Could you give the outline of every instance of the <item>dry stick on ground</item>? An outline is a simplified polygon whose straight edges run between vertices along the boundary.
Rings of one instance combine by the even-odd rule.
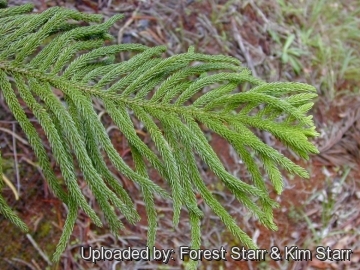
[[[5,128],[1,128],[0,126],[0,131],[2,131],[11,135],[16,138],[16,139],[24,144],[24,145],[28,145],[28,142],[24,139],[18,135],[13,131],[7,129]],[[10,122],[12,123],[16,123],[18,122],[12,121]],[[0,122],[4,122],[6,121],[2,121]]]
[[[39,253],[43,259],[47,262],[47,264],[51,266],[52,264],[49,259],[48,257],[40,248],[30,234],[26,234],[26,236],[31,243],[34,247]]]
[[[356,121],[360,119],[360,109],[356,108],[358,109],[353,110],[351,109],[346,112],[346,118],[335,125],[333,127],[330,132],[329,137],[325,144],[319,148],[321,153],[325,152],[331,148],[342,139],[343,136],[350,128]]]
[[[30,269],[33,270],[37,270],[34,267],[34,266],[27,262],[23,260],[17,258],[13,258],[10,260],[6,258],[4,258],[4,261],[7,261],[10,265],[14,265],[14,269],[19,269],[17,268],[16,267],[12,261],[21,263],[25,265]]]
[[[16,139],[13,135],[12,139],[13,153],[14,159],[14,163],[16,179],[17,189],[17,193],[20,194],[20,175],[19,171],[18,160],[16,146]],[[12,130],[15,135],[15,123],[13,123],[12,126]]]
[[[253,62],[250,55],[249,56],[248,50],[249,49],[245,48],[241,35],[236,25],[235,19],[231,18],[231,22],[233,34],[235,39],[236,40],[243,55],[249,68],[252,72],[253,76],[257,77],[257,74],[253,64]]]
[[[227,53],[230,53],[230,50],[225,41],[221,40],[220,36],[216,28],[216,27],[213,26],[213,24],[206,15],[202,14],[199,14],[198,20],[201,24],[203,26],[210,32],[211,36],[212,37],[214,38],[219,47]]]
[[[139,7],[137,8],[136,8],[133,12],[131,17],[125,22],[124,26],[119,29],[118,34],[118,44],[121,44],[122,43],[122,39],[125,29],[130,26],[133,22],[138,11],[139,11]]]
[[[319,147],[320,153],[316,158],[321,162],[325,164],[329,163],[337,166],[340,165],[347,164],[351,166],[356,166],[356,163],[359,163],[359,155],[358,151],[360,143],[360,136],[358,135],[359,129],[358,129],[356,123],[359,123],[360,119],[360,109],[358,108],[359,100],[358,98],[356,101],[349,105],[347,105],[348,109],[342,114],[344,117],[341,121],[333,125],[323,145]]]

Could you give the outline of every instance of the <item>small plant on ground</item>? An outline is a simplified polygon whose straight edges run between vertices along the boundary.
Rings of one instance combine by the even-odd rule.
[[[295,71],[297,66],[307,74],[312,84],[318,85],[324,96],[331,100],[336,96],[338,90],[358,91],[357,79],[360,75],[360,52],[358,49],[360,38],[360,20],[358,15],[360,10],[360,6],[358,1],[349,1],[341,2],[333,0],[329,1],[302,1],[294,0],[290,1],[276,0],[280,8],[280,12],[276,13],[277,20],[280,21],[278,27],[273,27],[272,36],[274,40],[278,43],[277,37],[281,33],[276,33],[278,29],[290,29],[294,34],[289,35],[288,41],[295,33],[301,47],[290,46],[291,50],[295,49],[295,53],[291,56],[294,60],[288,57],[284,59],[291,64]],[[301,64],[295,60],[301,56]]]

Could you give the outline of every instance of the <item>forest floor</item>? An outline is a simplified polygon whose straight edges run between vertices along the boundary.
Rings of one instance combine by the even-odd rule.
[[[273,213],[279,231],[271,231],[264,227],[241,205],[235,201],[231,193],[218,184],[216,178],[204,170],[202,174],[208,186],[260,248],[270,250],[274,245],[281,249],[291,246],[309,250],[314,254],[317,246],[353,250],[351,261],[322,261],[315,258],[307,261],[274,261],[270,259],[260,262],[228,260],[200,262],[198,269],[360,269],[360,93],[360,2],[352,0],[336,1],[318,1],[302,0],[224,1],[218,0],[196,1],[192,0],[172,1],[159,0],[149,1],[92,0],[76,1],[44,1],[33,1],[36,13],[56,5],[61,5],[87,12],[103,14],[107,18],[115,14],[125,14],[124,19],[115,24],[111,31],[120,43],[141,43],[149,46],[164,45],[168,46],[168,56],[186,51],[192,45],[201,53],[230,55],[239,59],[258,77],[266,81],[286,81],[305,82],[315,86],[319,95],[312,111],[318,131],[321,135],[314,140],[320,151],[319,155],[311,157],[310,161],[302,161],[270,136],[262,139],[310,171],[310,179],[301,179],[284,173],[285,189],[281,196],[272,195],[281,205]],[[4,161],[5,174],[15,186],[20,188],[20,199],[16,201],[10,187],[5,187],[2,192],[8,202],[31,229],[28,235],[21,233],[5,219],[0,216],[0,269],[182,269],[185,263],[177,259],[166,266],[156,262],[121,262],[109,261],[99,262],[96,266],[79,258],[80,245],[90,245],[94,247],[123,248],[127,247],[144,248],[146,244],[147,225],[144,204],[135,185],[125,179],[124,184],[134,200],[142,219],[136,226],[128,224],[118,237],[113,236],[106,227],[100,229],[93,225],[85,215],[81,215],[77,222],[70,242],[59,264],[55,265],[48,261],[55,249],[66,217],[62,203],[50,192],[36,163],[35,157],[18,125],[0,96],[0,140]],[[158,201],[159,227],[156,240],[157,248],[169,249],[190,244],[188,218],[184,212],[178,228],[171,227],[172,211],[170,202]],[[204,205],[205,217],[202,221],[202,249],[218,249],[222,247],[241,246],[209,208]],[[212,146],[229,171],[244,180],[248,176],[243,166],[225,140],[215,135],[210,135]],[[109,133],[114,144],[125,160],[129,153],[127,143],[116,129]],[[31,1],[8,1],[13,5]]]

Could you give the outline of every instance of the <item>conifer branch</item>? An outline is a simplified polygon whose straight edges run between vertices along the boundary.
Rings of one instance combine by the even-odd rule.
[[[235,58],[219,55],[206,55],[194,52],[194,48],[190,48],[188,52],[161,59],[161,55],[167,49],[163,46],[151,48],[137,44],[104,45],[105,41],[113,38],[108,33],[109,28],[123,16],[115,16],[104,22],[101,16],[85,14],[75,11],[57,7],[49,9],[40,14],[31,14],[32,5],[6,8],[0,0],[0,86],[0,90],[10,110],[26,135],[52,191],[68,208],[67,218],[53,260],[59,260],[72,232],[79,208],[83,210],[97,226],[102,226],[102,222],[87,201],[77,182],[77,165],[99,205],[112,232],[116,234],[124,227],[117,217],[117,211],[121,212],[129,222],[135,223],[140,219],[128,191],[123,187],[116,174],[124,176],[137,184],[143,196],[149,223],[148,246],[154,246],[157,222],[155,194],[173,201],[173,222],[176,227],[183,206],[188,210],[191,229],[192,248],[199,249],[201,237],[200,224],[203,213],[198,207],[195,192],[199,192],[203,199],[232,233],[240,239],[245,246],[252,248],[256,247],[249,236],[240,229],[235,220],[213,196],[200,175],[197,159],[201,159],[235,196],[242,203],[268,228],[276,230],[272,209],[278,205],[271,199],[257,160],[262,161],[265,171],[277,193],[281,194],[283,186],[281,168],[302,177],[309,177],[307,172],[273,148],[267,145],[253,132],[253,128],[267,131],[305,160],[319,151],[308,139],[318,135],[311,117],[306,115],[313,105],[312,101],[317,95],[314,87],[299,83],[267,83],[255,77]],[[199,123],[203,124],[230,143],[244,162],[251,176],[252,183],[248,183],[228,173],[212,148],[200,127]],[[102,103],[106,112],[127,140],[131,149],[134,168],[130,167],[117,152],[95,110],[93,104],[95,98]],[[44,131],[51,149],[51,153],[60,169],[67,188],[62,188],[52,169],[47,153],[39,136],[21,106],[20,99],[34,115]],[[28,229],[0,196],[0,213],[23,230]],[[152,140],[154,148],[144,143],[136,132],[135,120],[141,122]],[[168,184],[169,188],[162,188],[148,176],[147,165],[152,166]],[[132,58],[118,63],[119,52],[131,52]],[[252,89],[239,93],[239,86],[248,83]],[[108,157],[117,173],[110,171],[104,156]],[[55,89],[63,93],[63,99],[54,94]]]

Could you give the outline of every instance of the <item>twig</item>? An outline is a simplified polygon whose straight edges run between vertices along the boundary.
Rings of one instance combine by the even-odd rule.
[[[52,264],[49,259],[48,257],[40,248],[30,234],[26,234],[27,237],[31,243],[41,256],[48,264],[49,265],[51,266]]]
[[[29,145],[27,141],[19,136],[14,132],[10,130],[3,128],[0,127],[0,130],[11,135],[17,139],[18,140],[25,145]],[[13,124],[18,122],[14,121],[11,121],[12,122],[9,122]],[[3,123],[9,123],[6,121],[0,121]]]
[[[245,48],[243,41],[243,40],[238,29],[237,28],[236,23],[234,19],[231,19],[232,29],[234,37],[238,44],[240,49],[242,52],[249,67],[252,72],[253,76],[257,77],[257,74],[253,64],[253,62],[250,55],[249,54],[247,48]]]
[[[41,268],[40,267],[34,259],[31,259],[31,261],[36,268],[37,270],[41,270]]]
[[[16,146],[16,137],[14,136],[12,136],[13,152],[14,157],[14,161],[16,176],[16,181],[18,195],[20,192],[20,177],[18,165],[18,160]],[[13,122],[12,127],[12,131],[14,135],[15,133],[15,125]]]
[[[11,189],[14,194],[16,200],[20,199],[19,198],[19,195],[16,189],[9,179],[4,175],[6,174],[2,174],[2,178],[6,185]]]
[[[18,262],[23,264],[30,268],[32,270],[36,270],[31,264],[23,260],[16,258],[12,258],[12,261]],[[6,259],[4,260],[8,261],[10,264],[14,264],[12,262]]]
[[[136,14],[139,10],[139,7],[137,8],[133,11],[132,15],[126,22],[123,27],[120,28],[118,32],[118,44],[121,44],[122,43],[122,39],[124,31],[127,27],[131,25],[135,18]]]

